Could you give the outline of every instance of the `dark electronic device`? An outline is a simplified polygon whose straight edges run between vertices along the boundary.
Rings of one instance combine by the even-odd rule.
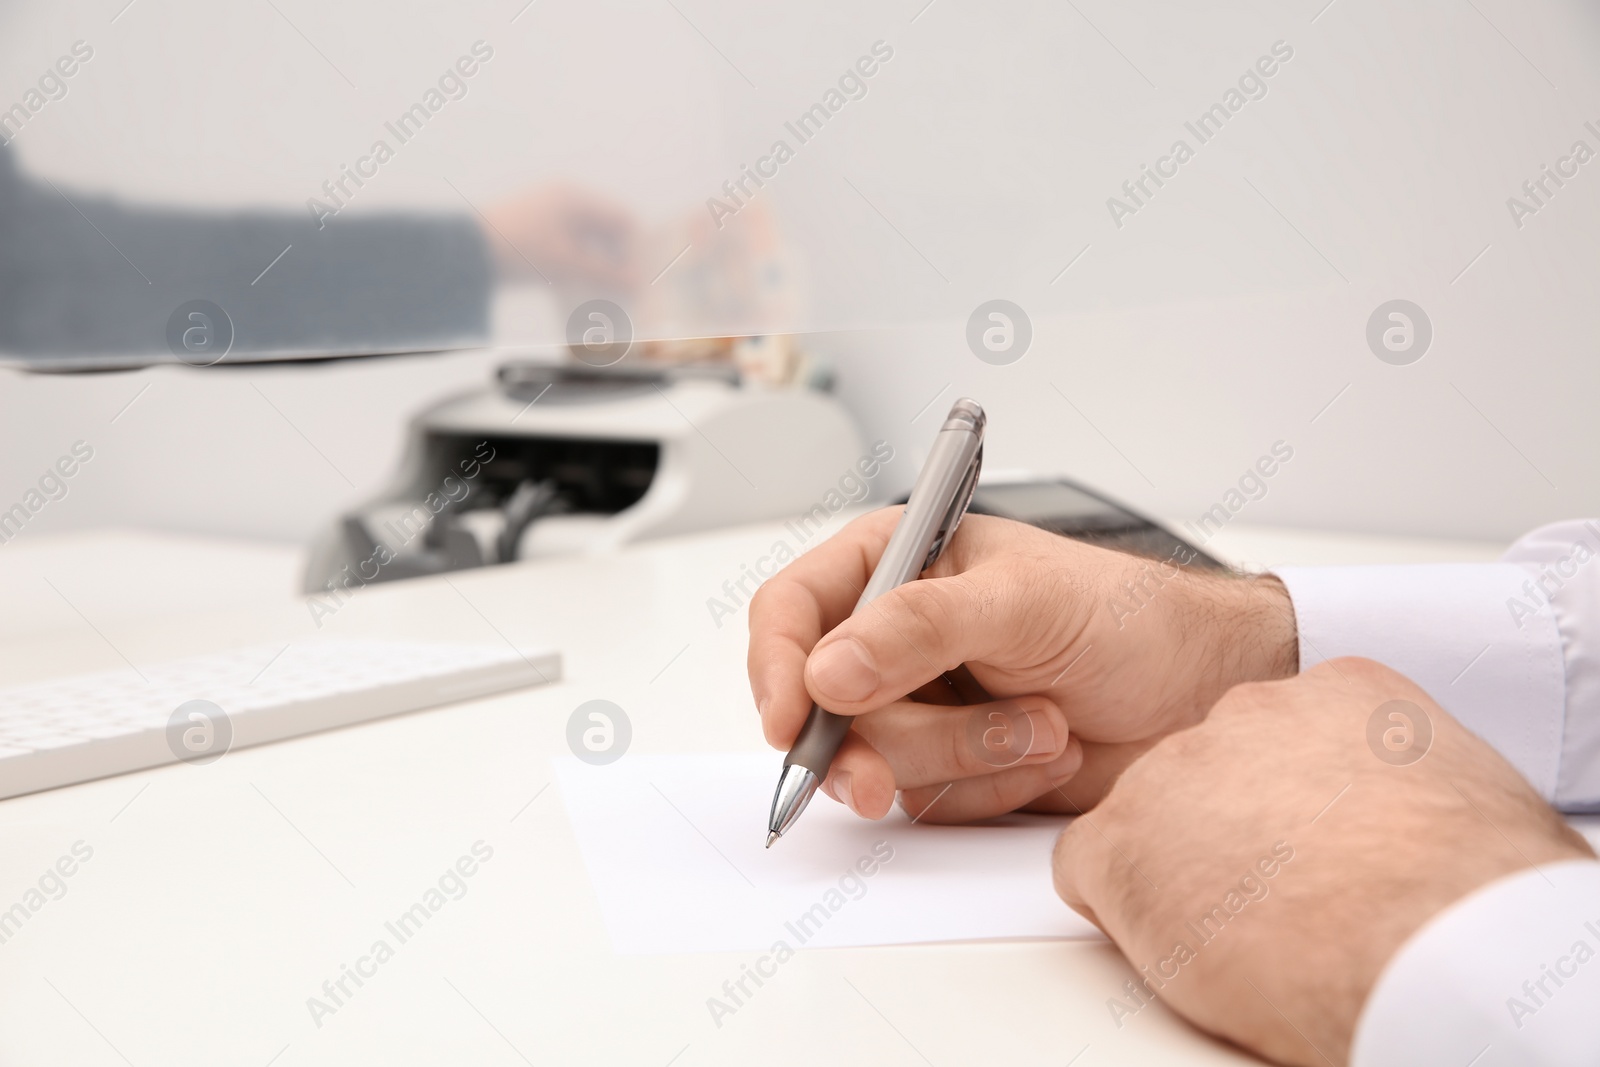
[[[969,512],[1015,519],[1086,543],[1158,560],[1189,558],[1187,565],[1208,570],[1227,571],[1227,566],[1156,523],[1066,478],[1034,481],[981,484],[976,488]]]

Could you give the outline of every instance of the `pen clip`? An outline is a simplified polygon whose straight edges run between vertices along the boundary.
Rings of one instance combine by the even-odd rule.
[[[943,517],[930,547],[929,552],[920,569],[925,570],[933,565],[942,554],[967,511],[973,495],[982,465],[983,447],[980,443],[952,499],[950,506]]]

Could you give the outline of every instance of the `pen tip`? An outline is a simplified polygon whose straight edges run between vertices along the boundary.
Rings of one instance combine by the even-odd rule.
[[[769,849],[772,845],[780,836],[777,831],[770,831],[766,840],[765,847]]]

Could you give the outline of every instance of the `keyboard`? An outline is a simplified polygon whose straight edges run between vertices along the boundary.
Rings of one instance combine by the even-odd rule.
[[[156,665],[77,675],[0,690],[0,799],[180,761],[201,765],[222,758],[228,751],[559,680],[562,666],[558,651],[523,654],[507,646],[393,641],[328,640],[297,645],[248,647]]]

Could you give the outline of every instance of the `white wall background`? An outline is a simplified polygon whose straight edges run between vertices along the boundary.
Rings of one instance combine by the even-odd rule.
[[[417,4],[381,21],[370,4],[282,5],[362,87],[351,91],[274,12],[143,0],[110,24],[115,4],[17,5],[0,18],[0,104],[15,99],[75,36],[94,32],[98,57],[17,142],[28,169],[74,184],[185,204],[298,204],[446,61],[477,35],[498,41],[493,77],[372,191],[371,206],[446,203],[440,177],[454,173],[486,196],[563,169],[631,201],[644,219],[665,226],[693,211],[877,37],[894,41],[896,59],[763,194],[791,243],[804,298],[771,328],[805,328],[805,346],[831,360],[867,439],[886,437],[915,460],[949,398],[970,393],[991,409],[990,465],[1070,473],[1163,516],[1198,516],[1280,438],[1296,452],[1248,520],[1309,527],[1505,538],[1546,519],[1600,511],[1596,282],[1600,280],[1600,160],[1583,167],[1538,215],[1514,226],[1505,200],[1581,138],[1600,151],[1600,36],[1595,8],[1578,0],[1187,5],[1173,2],[982,5],[955,2],[825,7],[801,17],[712,2],[679,4],[696,28],[661,4],[538,5],[512,25],[516,4],[483,1],[446,12]],[[396,462],[407,415],[440,395],[487,381],[496,355],[469,353],[300,367],[151,370],[70,378],[0,372],[0,508],[18,499],[77,438],[93,443],[97,455],[23,535],[116,524],[299,540],[381,483]],[[1279,38],[1296,57],[1136,216],[1115,227],[1104,203]],[[1034,319],[1033,347],[1012,366],[985,366],[965,348],[966,315],[990,296],[1016,300]],[[1367,315],[1395,296],[1417,301],[1434,323],[1433,348],[1407,368],[1379,363],[1364,342]],[[556,306],[502,300],[501,340],[548,341],[563,319]],[[890,471],[903,489],[914,463]]]

